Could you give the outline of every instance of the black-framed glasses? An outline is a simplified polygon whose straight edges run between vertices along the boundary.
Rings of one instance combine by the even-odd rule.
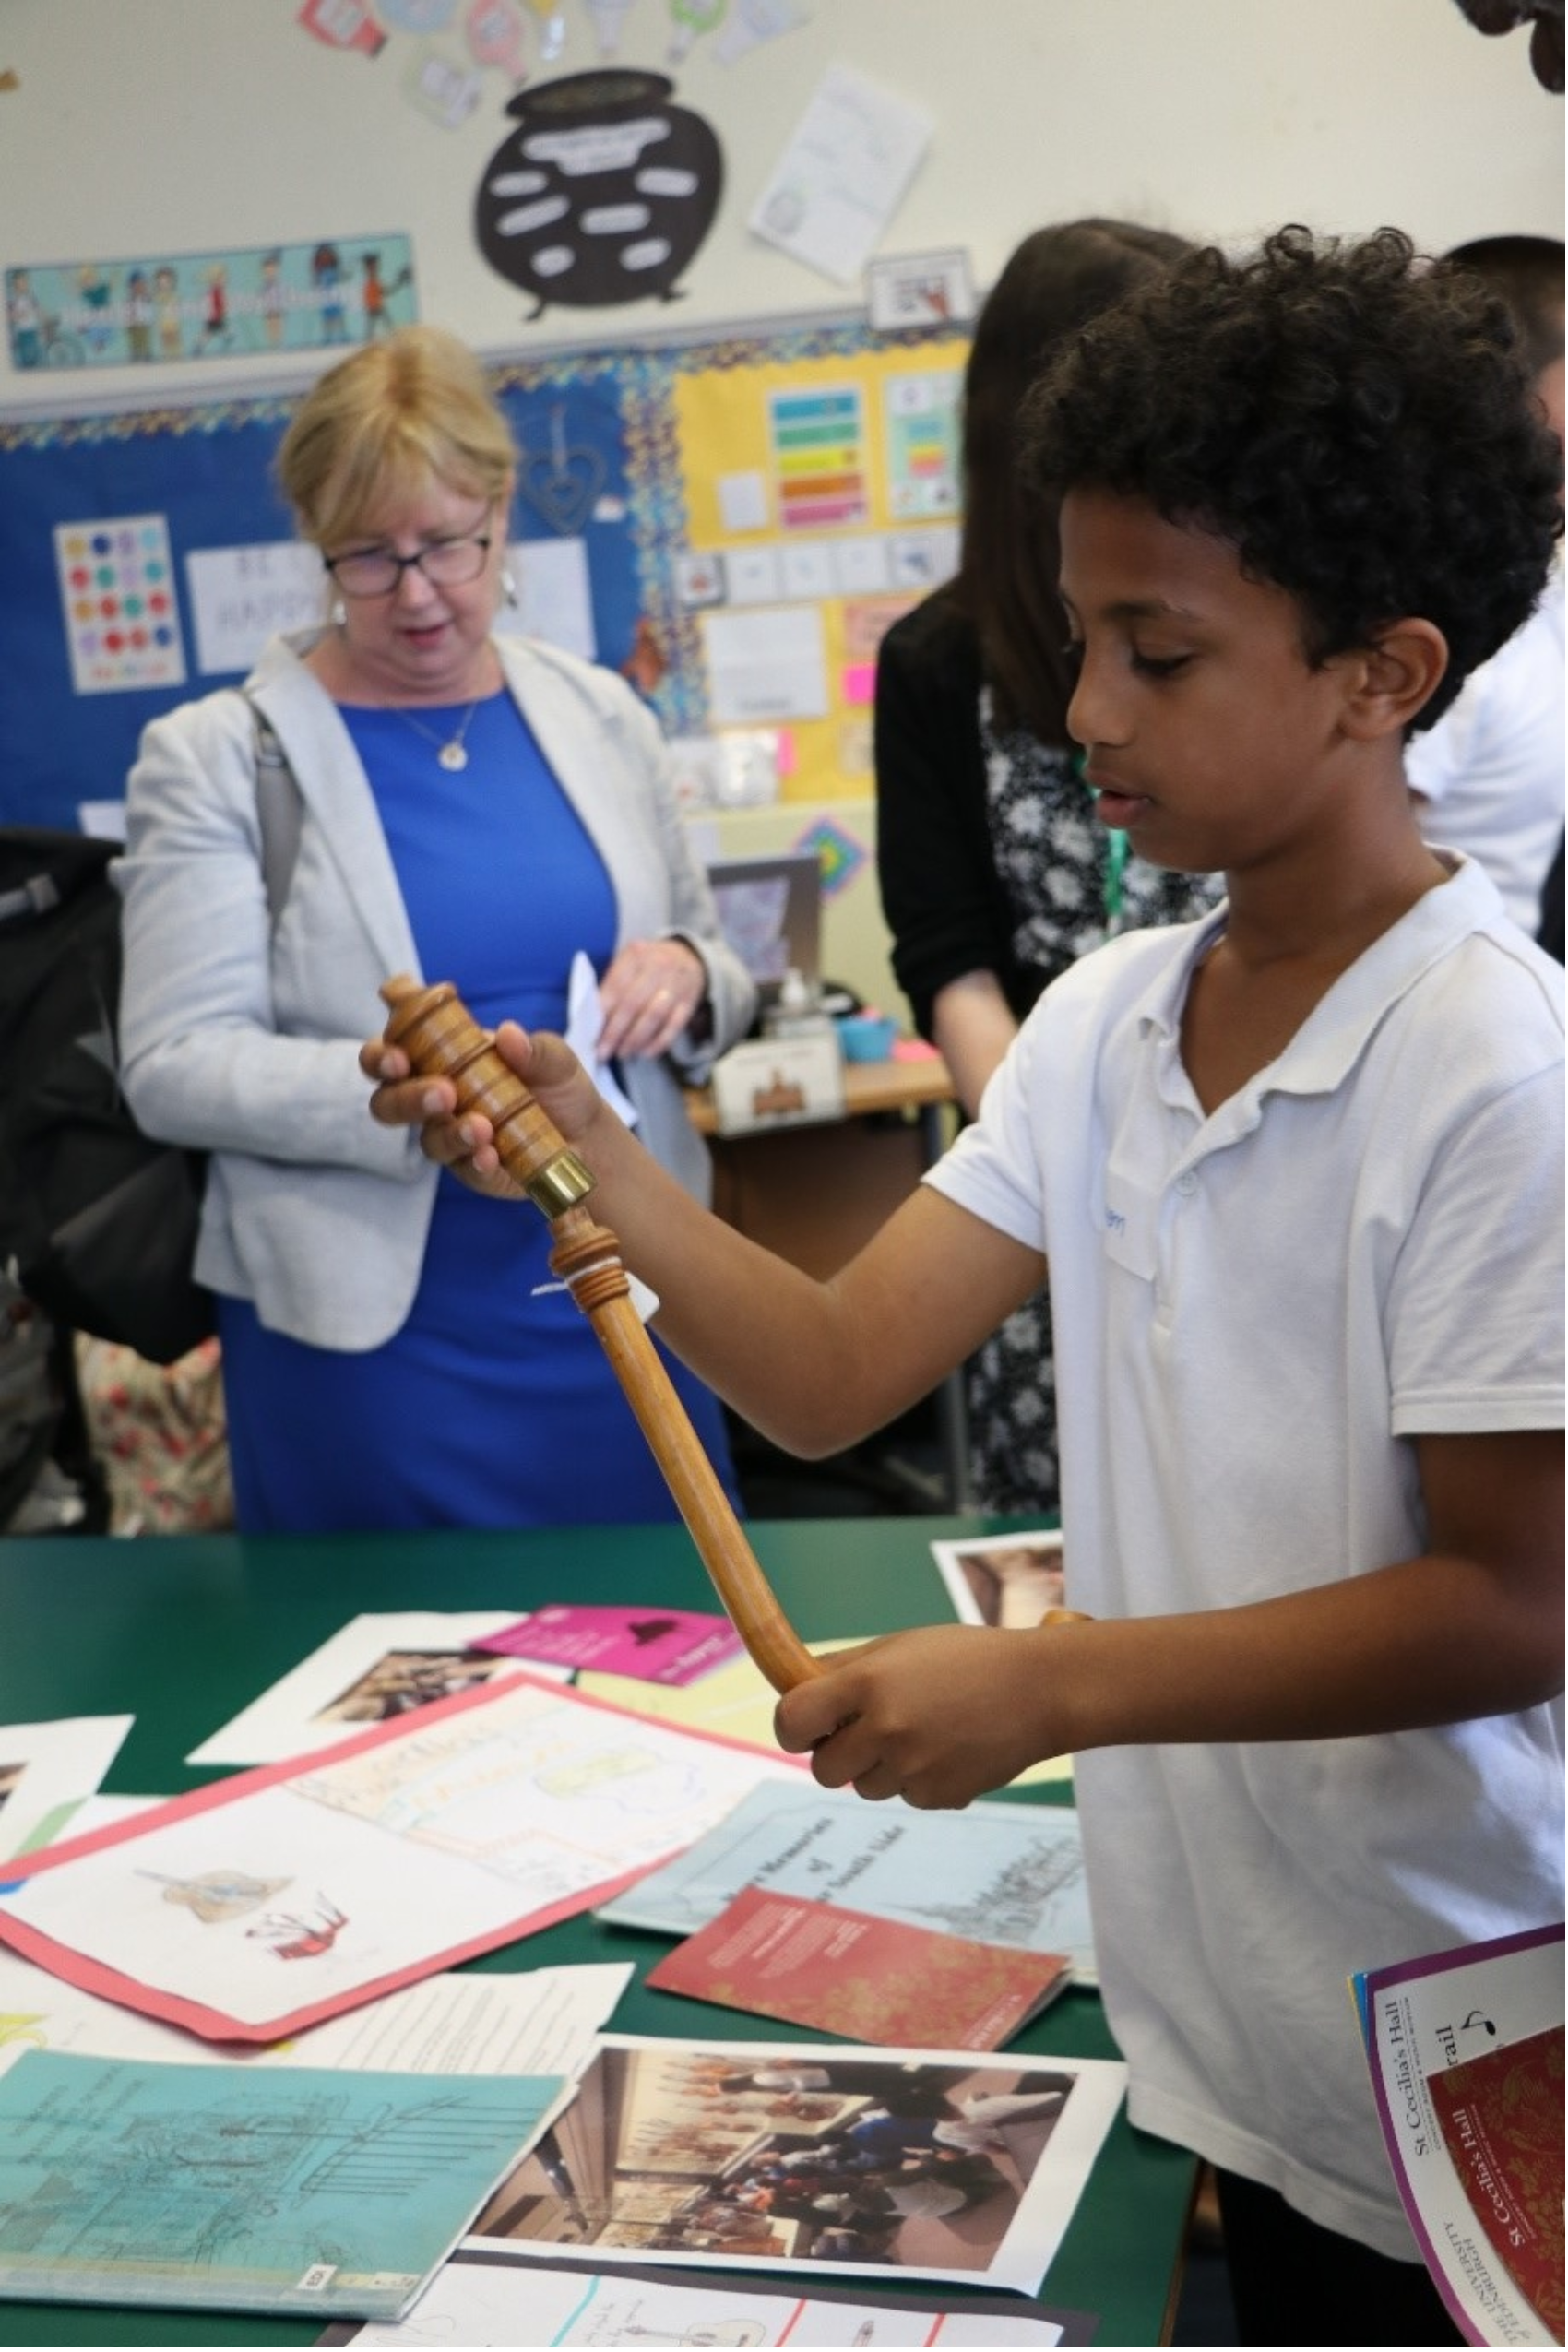
[[[488,532],[435,541],[406,556],[386,549],[356,551],[336,557],[324,557],[324,566],[342,594],[350,598],[367,599],[383,597],[397,591],[406,569],[416,566],[430,582],[438,587],[456,587],[469,583],[481,574],[493,536]]]

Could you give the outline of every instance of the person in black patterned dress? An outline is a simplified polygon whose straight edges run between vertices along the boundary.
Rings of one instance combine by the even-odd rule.
[[[1073,683],[1057,581],[1059,552],[1054,503],[1018,483],[1014,423],[1024,394],[1065,342],[1135,286],[1164,269],[1187,249],[1178,236],[1133,223],[1089,219],[1036,230],[1013,253],[980,310],[966,370],[963,415],[964,522],[958,575],[891,627],[879,649],[874,706],[879,880],[896,972],[921,1031],[944,1052],[964,1112],[972,1118],[988,1079],[1042,989],[1111,930],[1188,921],[1220,896],[1220,878],[1162,872],[1134,857],[1096,820],[1064,719]],[[971,1481],[978,1508],[1011,1514],[1053,1513],[1059,1503],[1050,1311],[1043,1292],[1009,1318],[968,1366]]]

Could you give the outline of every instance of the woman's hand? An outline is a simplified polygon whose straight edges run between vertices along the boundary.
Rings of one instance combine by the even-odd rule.
[[[1066,1631],[1057,1628],[1003,1631],[973,1627],[932,1627],[884,1637],[830,1662],[823,1674],[788,1693],[775,1711],[775,1728],[780,1746],[790,1752],[813,1752],[813,1774],[826,1788],[853,1787],[873,1801],[900,1796],[917,1808],[958,1808],[1068,1744],[1060,1681],[1072,1655]]]
[[[604,1023],[597,1044],[600,1056],[658,1057],[667,1051],[688,1026],[707,994],[707,973],[699,954],[685,942],[675,937],[630,942],[615,955],[599,988]]]
[[[525,1192],[501,1165],[490,1120],[478,1111],[457,1116],[456,1089],[448,1078],[413,1076],[406,1051],[379,1037],[367,1040],[359,1052],[360,1067],[375,1085],[369,1102],[372,1116],[386,1126],[418,1126],[423,1155],[451,1170],[476,1190],[496,1198],[522,1199]],[[584,1143],[600,1113],[611,1116],[591,1078],[563,1039],[544,1032],[531,1037],[512,1022],[504,1022],[493,1035],[495,1049],[530,1092],[567,1144]]]

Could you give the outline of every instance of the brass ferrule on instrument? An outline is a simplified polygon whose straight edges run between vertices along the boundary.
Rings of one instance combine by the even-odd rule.
[[[524,1189],[529,1198],[548,1218],[552,1218],[579,1203],[594,1189],[595,1179],[577,1154],[566,1147],[524,1181]]]

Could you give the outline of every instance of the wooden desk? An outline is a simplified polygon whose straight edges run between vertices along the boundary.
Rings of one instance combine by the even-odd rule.
[[[842,1118],[736,1136],[719,1135],[711,1090],[689,1090],[685,1100],[692,1123],[708,1141],[714,1167],[714,1209],[726,1222],[802,1269],[824,1279],[843,1266],[905,1200],[945,1148],[955,1090],[944,1063],[936,1059],[844,1064],[845,1105]],[[944,1475],[938,1506],[962,1511],[971,1505],[964,1375],[958,1371],[935,1394]]]
[[[190,1750],[357,1612],[529,1608],[568,1592],[579,1602],[712,1607],[707,1578],[682,1527],[661,1526],[297,1539],[219,1537],[6,1539],[0,1547],[0,1723],[132,1712],[136,1720],[104,1785],[125,1793],[179,1794],[218,1776],[184,1765]],[[1194,2165],[1175,2147],[1134,2132],[1122,2116],[1114,2126],[1043,2288],[1047,2301],[1099,2314],[1097,2343],[1130,2346],[1161,2342],[1179,2270]],[[950,1617],[929,1539],[1004,1532],[1009,1521],[977,1517],[753,1523],[750,1535],[786,1606],[807,1638],[850,1636]],[[612,2021],[616,2031],[750,2041],[814,2038],[771,2022],[647,1990],[642,1979],[669,1940],[605,1927],[585,1914],[469,1965],[481,1971],[621,1959],[638,1970]],[[317,2340],[315,2322],[101,2307],[0,2302],[0,2345],[305,2346]],[[1074,1990],[1009,2044],[1010,2054],[1115,2057],[1098,1998]],[[897,2274],[878,2271],[875,2289],[897,2292]],[[1022,1800],[1053,1801],[1063,1793],[1050,1787]]]
[[[947,1067],[939,1056],[916,1060],[844,1063],[845,1117],[859,1117],[874,1113],[949,1105],[956,1099]],[[717,1136],[718,1129],[711,1088],[688,1090],[687,1107],[693,1124],[706,1136]],[[730,1139],[736,1141],[756,1141],[769,1138],[749,1137]],[[779,1133],[809,1132],[801,1128]]]

